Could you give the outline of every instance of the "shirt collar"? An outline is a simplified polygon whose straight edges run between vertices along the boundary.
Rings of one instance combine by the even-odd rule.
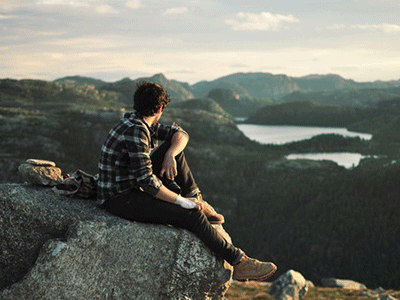
[[[159,124],[157,123],[150,127],[144,119],[142,114],[136,110],[131,113],[127,113],[126,112],[125,117],[132,118],[130,117],[138,119],[147,127],[149,131],[151,136],[152,136],[155,134],[155,130],[158,128]]]

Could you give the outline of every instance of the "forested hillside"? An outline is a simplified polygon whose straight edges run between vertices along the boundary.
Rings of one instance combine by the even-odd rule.
[[[122,107],[122,105],[120,93],[112,91],[100,91],[92,85],[72,85],[67,83],[57,82],[52,82],[37,80],[25,80],[3,79],[0,82],[0,103],[1,107],[14,107],[21,108],[36,109],[48,111],[53,109],[58,110],[81,107],[82,108],[98,108],[105,107],[107,108]]]
[[[377,103],[382,101],[389,100],[400,97],[400,90],[399,86],[394,88],[378,88],[348,89],[344,89],[325,92],[305,92],[299,91],[286,95],[278,101],[282,103],[301,102],[310,102],[315,104],[340,107],[350,107],[361,108],[376,107]]]

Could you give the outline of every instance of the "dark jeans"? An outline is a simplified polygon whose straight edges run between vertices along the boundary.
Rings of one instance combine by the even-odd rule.
[[[128,193],[122,194],[106,202],[105,207],[109,212],[129,220],[148,223],[167,224],[186,229],[194,233],[211,250],[219,257],[224,259],[233,266],[238,263],[243,253],[240,249],[235,247],[219,234],[215,228],[210,224],[206,217],[201,211],[184,209],[178,205],[172,204],[155,198],[150,195],[139,190],[133,190]],[[176,185],[172,182],[165,181],[166,186],[170,185],[176,189],[180,188],[183,196],[197,194],[199,191],[186,160],[183,152],[176,157],[177,162],[178,174],[175,178]],[[161,169],[161,165],[166,151],[169,147],[169,143],[164,143],[152,154],[153,170],[154,174],[158,175]]]
[[[200,191],[195,181],[191,171],[186,160],[185,156],[183,152],[182,152],[175,157],[177,164],[177,175],[173,181],[169,180],[165,177],[162,177],[161,179],[164,185],[171,190],[177,193],[182,195],[183,197],[190,196],[196,196]],[[161,177],[159,176],[166,151],[170,148],[170,142],[165,142],[157,148],[151,155],[152,164],[153,172],[156,176]]]

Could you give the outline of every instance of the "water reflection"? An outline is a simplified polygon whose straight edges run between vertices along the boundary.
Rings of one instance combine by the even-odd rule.
[[[340,153],[318,153],[296,154],[291,154],[285,157],[290,160],[300,159],[321,160],[328,160],[336,162],[339,165],[344,167],[348,169],[356,167],[363,158],[369,157],[370,156],[365,156],[358,153],[353,153],[344,152]]]
[[[264,125],[242,124],[237,124],[238,128],[249,138],[264,144],[273,144],[280,145],[291,142],[305,140],[321,134],[337,134],[348,137],[360,137],[361,139],[370,140],[373,136],[370,134],[361,133],[349,131],[345,128],[317,127],[298,126]]]
[[[349,131],[345,128],[315,127],[296,126],[264,125],[242,124],[237,124],[238,128],[248,137],[263,144],[270,144],[281,145],[287,143],[309,139],[315,136],[323,134],[337,134],[348,137],[360,137],[361,139],[368,140],[372,138],[371,134],[353,132]],[[343,153],[318,153],[296,154],[289,154],[286,158],[291,160],[296,159],[325,160],[335,161],[337,164],[346,168],[351,168],[357,166],[362,159],[368,157],[357,153],[341,152]]]

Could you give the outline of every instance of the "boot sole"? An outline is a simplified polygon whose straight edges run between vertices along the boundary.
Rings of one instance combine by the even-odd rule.
[[[209,223],[211,224],[220,225],[226,223],[223,221],[210,221],[209,219]]]
[[[209,223],[214,224],[224,224],[225,222],[224,218],[216,218],[212,216],[206,216],[209,222]]]

